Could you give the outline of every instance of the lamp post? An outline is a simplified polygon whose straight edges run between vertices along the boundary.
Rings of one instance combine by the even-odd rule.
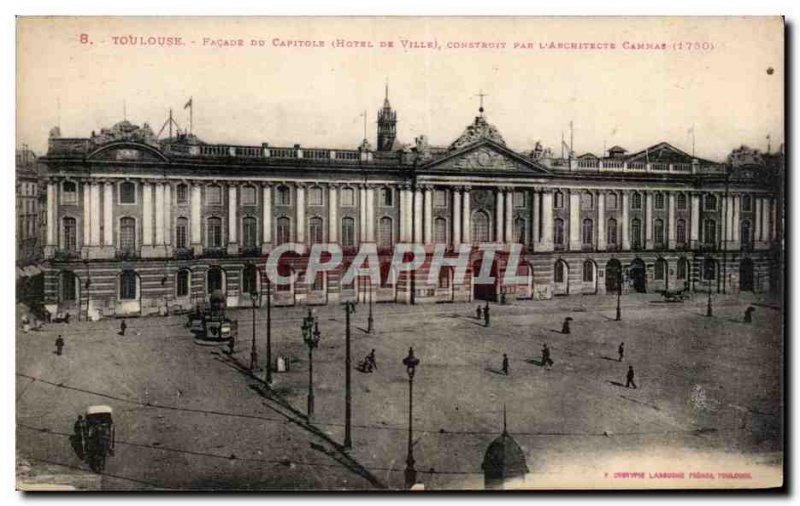
[[[350,314],[355,313],[356,309],[354,302],[349,301],[345,303],[346,323],[346,353],[345,364],[346,368],[345,375],[345,425],[344,448],[348,449],[352,448],[351,430],[351,404],[352,400],[351,389],[351,339]]]
[[[407,454],[405,474],[405,485],[408,490],[416,483],[417,474],[414,465],[412,436],[413,432],[413,380],[415,373],[415,368],[420,363],[419,359],[414,356],[413,347],[410,347],[408,356],[402,360],[405,365],[409,380],[409,410],[408,433]]]
[[[368,324],[367,333],[371,334],[374,332],[373,309],[373,288],[372,279],[370,276],[369,287],[369,305]]]
[[[271,385],[272,381],[271,368],[272,370],[271,349],[271,282],[268,276],[266,277],[267,283],[267,333],[266,356],[266,372],[265,381],[267,386]]]
[[[617,299],[616,312],[616,316],[615,321],[621,321],[621,300],[623,281],[624,280],[622,266],[620,265],[618,272],[618,288]]]
[[[309,308],[308,315],[303,319],[302,328],[303,340],[308,347],[309,367],[308,392],[307,399],[307,419],[309,420],[313,417],[314,409],[313,374],[313,349],[317,347],[320,339],[320,334],[317,321],[313,316]]]
[[[708,290],[707,309],[706,316],[708,317],[712,317],[713,315],[712,305],[711,288],[711,281],[710,276],[707,280]]]
[[[258,358],[256,346],[256,308],[258,307],[259,295],[255,290],[251,292],[252,306],[252,337],[250,357],[250,370],[252,374],[255,371],[258,365]]]

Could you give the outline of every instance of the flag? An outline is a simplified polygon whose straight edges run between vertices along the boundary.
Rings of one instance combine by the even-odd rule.
[[[193,105],[193,100],[191,96],[190,98],[184,106],[184,109],[189,108],[191,108]]]

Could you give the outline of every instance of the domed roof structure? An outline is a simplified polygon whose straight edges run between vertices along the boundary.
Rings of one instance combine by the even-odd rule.
[[[486,451],[482,465],[484,473],[484,484],[486,489],[502,489],[505,482],[517,478],[522,478],[529,472],[524,453],[516,441],[507,431],[506,427],[505,406],[504,409],[504,421],[503,432],[489,446]]]

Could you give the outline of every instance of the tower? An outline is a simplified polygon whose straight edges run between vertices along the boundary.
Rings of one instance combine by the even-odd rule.
[[[385,98],[383,106],[378,112],[377,125],[377,151],[391,151],[393,147],[396,137],[396,111],[393,110],[388,99],[388,82],[385,89]]]

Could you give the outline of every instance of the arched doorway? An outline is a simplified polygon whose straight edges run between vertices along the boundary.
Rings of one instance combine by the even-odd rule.
[[[555,295],[565,295],[569,293],[569,266],[564,260],[560,259],[554,263],[553,280],[553,290]]]
[[[207,290],[207,296],[217,291],[219,291],[225,294],[225,290],[224,275],[221,268],[218,266],[211,266],[207,272],[207,278],[206,282]]]
[[[633,288],[636,292],[642,293],[646,293],[646,268],[644,262],[639,258],[637,258],[632,261],[630,268],[630,278],[632,282]]]
[[[616,259],[610,259],[606,265],[605,272],[605,276],[606,292],[611,293],[617,293],[620,288],[620,278],[622,267],[620,261]]]
[[[706,257],[703,262],[702,267],[702,284],[704,289],[714,290],[714,286],[718,283],[718,270],[719,268],[718,263],[713,257]],[[719,292],[719,287],[716,288]]]
[[[740,283],[740,291],[754,291],[754,266],[752,260],[747,258],[741,260],[740,265],[739,281]]]
[[[493,260],[489,276],[493,278],[493,282],[489,283],[478,283],[477,281],[483,260],[481,259],[474,262],[472,266],[473,294],[473,298],[476,300],[482,300],[493,301],[497,300],[498,275],[497,274],[497,261]]]
[[[586,259],[582,265],[582,293],[587,294],[593,294],[597,293],[597,270],[595,262],[590,259]]]

